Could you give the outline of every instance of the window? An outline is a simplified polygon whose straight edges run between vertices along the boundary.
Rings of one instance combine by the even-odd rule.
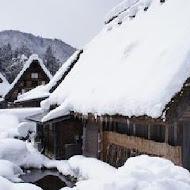
[[[38,79],[38,73],[31,73],[31,78],[34,79]]]
[[[46,84],[45,81],[41,81],[43,82],[40,84],[45,85]]]
[[[26,91],[27,90],[23,89],[21,90],[21,94],[25,93]]]

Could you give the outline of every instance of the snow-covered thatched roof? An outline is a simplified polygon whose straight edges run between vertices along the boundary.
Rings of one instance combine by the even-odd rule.
[[[0,73],[0,96],[1,98],[10,86],[9,82],[8,82],[4,76]]]
[[[60,105],[58,108],[50,112],[43,120],[45,121],[69,113],[69,111],[73,111],[85,114],[92,113],[99,115],[107,114],[112,115],[119,114],[125,116],[139,116],[146,115],[155,118],[162,116],[164,108],[174,95],[180,91],[186,79],[190,77],[190,24],[189,20],[190,16],[190,0],[168,0],[161,5],[160,0],[155,0],[149,1],[149,6],[148,11],[143,4],[144,0],[139,0],[137,6],[132,8],[136,10],[135,18],[126,16],[120,23],[112,22],[106,25],[100,33],[84,48],[84,52],[81,56],[76,66],[69,74],[65,80],[51,95],[49,99],[43,102],[43,106],[47,108],[52,104]],[[129,10],[127,1],[134,4],[138,0],[126,0],[123,4]]]
[[[81,53],[81,50],[78,50],[68,59],[56,73],[52,78],[48,84],[39,86],[25,93],[18,96],[18,100],[15,102],[19,102],[26,101],[36,99],[44,98],[48,97],[53,89],[55,89],[59,82],[60,83],[64,79],[71,68],[76,62]]]
[[[39,58],[37,54],[32,54],[34,55],[31,55],[24,65],[22,69],[15,79],[11,84],[7,91],[6,92],[4,96],[6,96],[15,86],[18,82],[19,80],[23,75],[28,68],[30,68],[30,67],[33,62],[34,61],[38,61],[39,64],[42,69],[49,79],[53,78],[52,77],[52,76],[49,71],[45,66],[43,63],[43,61]]]

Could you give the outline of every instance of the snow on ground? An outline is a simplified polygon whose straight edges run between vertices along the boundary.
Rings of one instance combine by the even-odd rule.
[[[115,169],[110,166],[95,159],[88,158],[75,156],[68,161],[73,169],[77,171],[79,175],[84,177],[84,179],[78,182],[74,188],[62,188],[62,190],[71,190],[69,189],[78,190],[89,190],[89,186],[91,190],[179,190],[181,189],[186,190],[190,190],[190,173],[186,170],[181,167],[175,165],[171,162],[163,158],[151,157],[144,155],[136,157],[130,158],[126,161],[125,165],[119,168],[120,169]]]
[[[10,114],[2,113],[4,114],[0,114],[0,139],[3,138],[11,138],[15,137],[19,135],[18,132],[17,126],[19,125],[19,121],[17,116]]]
[[[5,138],[21,137],[25,137],[27,136],[29,132],[35,131],[35,124],[30,122],[22,122],[26,120],[26,117],[28,117],[32,115],[37,114],[42,112],[42,109],[40,108],[16,108],[14,109],[0,109],[0,139]]]
[[[35,149],[32,143],[12,138],[9,135],[9,138],[4,138],[0,139],[0,189],[13,190],[39,190],[41,189],[31,184],[24,183],[20,183],[21,181],[19,175],[23,173],[22,169],[19,167],[28,168],[39,168],[45,167],[48,169],[53,169],[57,168],[58,171],[64,175],[71,175],[77,177],[79,180],[74,188],[62,188],[62,190],[89,190],[89,186],[91,190],[153,190],[151,189],[158,190],[190,190],[190,173],[181,167],[176,166],[171,162],[165,159],[154,157],[150,157],[144,155],[128,159],[124,166],[117,169],[105,163],[94,158],[87,158],[83,156],[75,156],[67,160],[50,160]],[[0,117],[6,127],[7,126],[14,128],[19,127],[23,134],[25,135],[27,130],[34,130],[32,125],[27,126],[27,122],[19,123],[20,114],[23,110],[17,110],[15,116],[12,111],[12,119],[8,119],[9,115],[4,116],[1,118],[2,113],[0,113]],[[24,127],[28,128],[25,132]]]
[[[154,0],[147,11],[139,11],[134,19],[124,22],[120,25],[108,31],[105,28],[83,49],[84,51],[76,65],[57,89],[50,96],[49,100],[45,101],[48,104],[62,105],[62,111],[59,110],[51,112],[44,120],[44,121],[61,116],[60,114],[70,111],[86,114],[91,113],[98,115],[113,115],[118,114],[126,116],[138,116],[147,115],[154,118],[160,117],[166,105],[176,93],[180,91],[185,81],[190,75],[190,23],[188,19],[190,15],[189,9],[190,5],[190,0],[168,0],[162,5],[159,0]]]
[[[3,190],[27,190],[25,189],[30,190],[42,190],[41,188],[31,184],[23,183],[12,183],[8,180],[7,179],[0,176],[0,189]]]
[[[17,165],[7,160],[1,160],[0,158],[0,176],[4,177],[12,181],[13,182],[21,182],[21,179],[17,177],[19,177],[19,175],[23,174],[23,172],[21,168]]]

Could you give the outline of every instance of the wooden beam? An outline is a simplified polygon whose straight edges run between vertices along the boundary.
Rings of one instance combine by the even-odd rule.
[[[169,144],[165,143],[161,143],[150,140],[142,139],[144,138],[130,136],[113,132],[104,132],[104,149],[106,149],[110,144],[114,144],[131,150],[134,150],[142,154],[145,154],[158,156],[163,157],[170,160],[176,164],[181,166],[182,164],[182,147],[180,146],[170,146]]]
[[[169,126],[166,126],[165,131],[165,143],[168,143],[169,137]]]
[[[151,137],[151,131],[152,125],[149,124],[148,127],[148,138],[150,141]]]

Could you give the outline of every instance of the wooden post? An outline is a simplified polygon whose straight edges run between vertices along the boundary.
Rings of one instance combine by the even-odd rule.
[[[167,124],[165,127],[165,143],[169,144],[168,143],[169,135],[169,126]]]
[[[136,136],[136,125],[137,124],[133,123],[133,136]]]
[[[177,139],[178,141],[177,134],[177,122],[174,122],[174,145],[177,145]]]
[[[100,150],[100,154],[99,152],[100,156],[99,158],[101,158],[99,159],[103,161],[103,154],[104,152],[103,147],[104,149],[103,144],[103,126],[101,121],[99,121],[100,129],[100,134],[99,132],[100,135],[99,140],[99,144],[100,148],[99,146]]]
[[[57,127],[55,125],[57,124],[52,124],[51,123],[53,132],[54,140],[54,151],[53,155],[54,153],[54,157],[55,159],[58,155],[57,154],[57,138],[58,136],[57,131]]]
[[[152,139],[151,138],[151,131],[152,125],[150,123],[148,126],[148,140]]]
[[[183,139],[182,156],[183,167],[189,170],[190,170],[190,121],[188,122],[184,122],[183,125]]]

